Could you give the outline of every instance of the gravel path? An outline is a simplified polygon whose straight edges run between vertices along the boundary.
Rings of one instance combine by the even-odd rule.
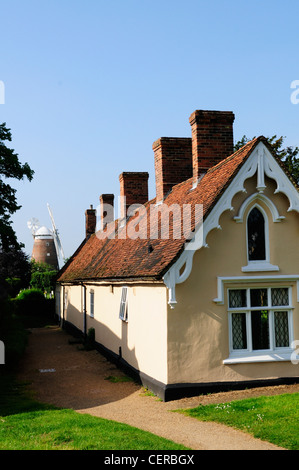
[[[222,402],[268,394],[292,393],[299,390],[299,385],[270,387],[242,391],[221,393],[173,401],[165,403],[152,396],[146,396],[142,387],[134,382],[113,382],[106,377],[124,377],[123,373],[113,364],[95,350],[87,351],[80,349],[79,345],[72,342],[73,338],[58,327],[40,329],[32,329],[27,350],[21,365],[19,379],[30,383],[37,399],[43,402],[73,409],[80,412],[129,424],[182,444],[194,450],[281,450],[281,448],[254,438],[244,433],[219,424],[203,422],[170,411],[180,408],[192,407],[202,404]]]

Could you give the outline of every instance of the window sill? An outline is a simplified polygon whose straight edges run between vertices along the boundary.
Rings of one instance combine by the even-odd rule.
[[[267,262],[259,261],[255,262],[254,260],[253,262],[249,262],[249,264],[248,265],[241,268],[242,270],[242,272],[249,272],[268,271],[279,271],[279,267],[271,264]]]
[[[237,354],[239,355],[233,354],[226,359],[222,363],[226,365],[231,364],[253,363],[270,362],[294,361],[298,361],[299,357],[295,355],[293,349],[286,349],[282,352],[268,352],[270,353],[265,352],[260,354],[251,353]]]

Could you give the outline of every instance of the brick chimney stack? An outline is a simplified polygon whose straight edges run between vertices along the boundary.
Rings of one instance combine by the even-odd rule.
[[[99,199],[100,200],[101,210],[101,214],[100,218],[101,222],[101,230],[104,230],[109,223],[114,221],[114,194],[102,194]]]
[[[120,215],[121,219],[125,219],[127,216],[127,211],[130,206],[134,204],[139,204],[144,205],[148,200],[148,184],[149,172],[124,172],[119,176],[120,186],[120,196],[121,200]]]
[[[235,116],[232,112],[226,111],[212,111],[196,110],[191,115],[189,119],[192,132],[192,147],[193,169],[193,184],[196,184],[201,175],[209,169],[233,153],[233,124]]]
[[[85,211],[85,222],[86,239],[88,239],[91,235],[95,233],[96,229],[96,210],[92,208],[94,207],[91,204],[90,209],[89,209]]]
[[[157,203],[162,201],[173,186],[192,177],[192,138],[172,138],[162,137],[153,143],[155,163],[156,193],[156,201]]]

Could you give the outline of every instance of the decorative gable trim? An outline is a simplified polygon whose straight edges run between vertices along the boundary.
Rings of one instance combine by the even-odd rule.
[[[240,208],[238,216],[234,217],[235,221],[238,223],[243,223],[244,214],[249,205],[254,201],[254,205],[251,207],[250,211],[255,207],[257,207],[263,215],[265,223],[265,239],[266,259],[258,261],[250,261],[248,258],[248,262],[247,266],[242,267],[242,272],[271,271],[279,271],[279,267],[271,264],[270,259],[269,232],[268,219],[267,215],[264,210],[259,203],[261,200],[268,207],[272,215],[273,223],[281,222],[285,217],[279,215],[278,211],[275,205],[268,197],[261,193],[254,193],[245,200]],[[248,256],[248,239],[246,240],[247,252],[247,258]],[[247,235],[247,229],[246,231],[246,237]]]
[[[245,181],[253,176],[257,173],[257,193],[249,198],[258,197],[268,204],[276,223],[282,219],[274,205],[263,193],[266,187],[265,175],[276,181],[277,187],[274,194],[281,193],[286,195],[290,204],[288,210],[299,212],[299,195],[297,190],[264,143],[260,141],[253,150],[232,181],[215,205],[201,226],[196,229],[193,239],[188,243],[186,243],[183,253],[162,278],[169,291],[169,296],[168,303],[172,309],[176,304],[175,285],[184,282],[189,276],[192,270],[193,258],[195,252],[203,247],[208,247],[206,240],[210,231],[216,228],[221,229],[219,221],[222,214],[228,210],[233,211],[232,201],[235,195],[241,192],[246,193]],[[237,222],[243,217],[246,206],[243,205],[240,210]],[[186,266],[182,274],[182,269],[185,264]],[[243,206],[243,214],[241,210]]]
[[[248,206],[254,201],[262,201],[269,209],[271,213],[272,217],[274,223],[281,222],[281,221],[286,218],[284,216],[280,216],[278,211],[275,205],[268,197],[261,193],[254,193],[245,200],[240,207],[238,215],[234,217],[234,220],[238,223],[243,223],[244,215],[245,212]]]

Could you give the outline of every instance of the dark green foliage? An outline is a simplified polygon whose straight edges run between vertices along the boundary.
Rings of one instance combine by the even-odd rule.
[[[17,297],[18,300],[34,302],[35,301],[42,301],[44,300],[44,296],[42,291],[39,289],[35,288],[33,289],[26,289],[19,293],[19,294]]]
[[[17,317],[13,313],[12,305],[10,300],[7,299],[0,301],[0,309],[1,313],[0,318],[0,340],[5,344],[5,365],[0,365],[0,375],[8,369],[6,368],[13,369],[18,365],[19,361],[23,355],[27,344],[28,332],[24,328],[23,322]]]
[[[11,370],[18,366],[19,361],[23,355],[27,346],[28,332],[27,328],[36,327],[44,327],[50,324],[55,324],[55,303],[54,299],[46,299],[41,291],[37,289],[28,289],[21,292],[16,299],[11,299],[8,298],[0,300],[0,340],[5,344],[5,365],[0,365],[0,375],[8,369]]]
[[[11,215],[21,208],[21,206],[17,204],[16,194],[16,190],[11,187],[4,179],[11,178],[19,180],[26,178],[31,181],[34,173],[29,166],[28,163],[21,164],[15,151],[6,146],[6,141],[11,141],[12,139],[10,129],[6,128],[6,123],[2,123],[0,126],[0,247],[5,251],[12,249],[19,249],[23,246],[17,241],[17,237],[12,227]]]
[[[0,248],[0,296],[5,297],[7,296],[14,297],[19,293],[20,289],[28,287],[31,275],[31,267],[28,259],[28,255],[25,254],[23,250],[12,248],[6,251]]]
[[[285,137],[282,136],[278,138],[277,135],[267,138],[267,140],[272,149],[273,152],[277,157],[284,165],[286,169],[290,174],[293,178],[298,185],[299,183],[299,156],[298,158],[299,151],[299,147],[293,147],[289,146],[284,148],[283,145]],[[234,149],[236,151],[244,146],[248,142],[253,139],[249,139],[244,135],[241,140],[240,140],[235,144]]]
[[[48,316],[52,314],[54,315],[54,299],[46,299],[43,293],[40,289],[33,288],[31,289],[27,289],[22,291],[16,298],[12,300],[14,306],[14,310],[15,314],[24,317],[24,316],[43,317]]]
[[[44,263],[39,263],[32,259],[31,264],[31,274],[30,287],[37,288],[43,291],[44,293],[49,294],[53,291],[55,291],[55,286],[57,274],[57,271],[53,270],[53,268],[48,265]]]
[[[33,273],[32,274],[30,284],[33,288],[38,288],[45,292],[49,293],[55,289],[55,281],[57,276],[57,272],[55,271],[48,271],[44,273],[37,272]]]

